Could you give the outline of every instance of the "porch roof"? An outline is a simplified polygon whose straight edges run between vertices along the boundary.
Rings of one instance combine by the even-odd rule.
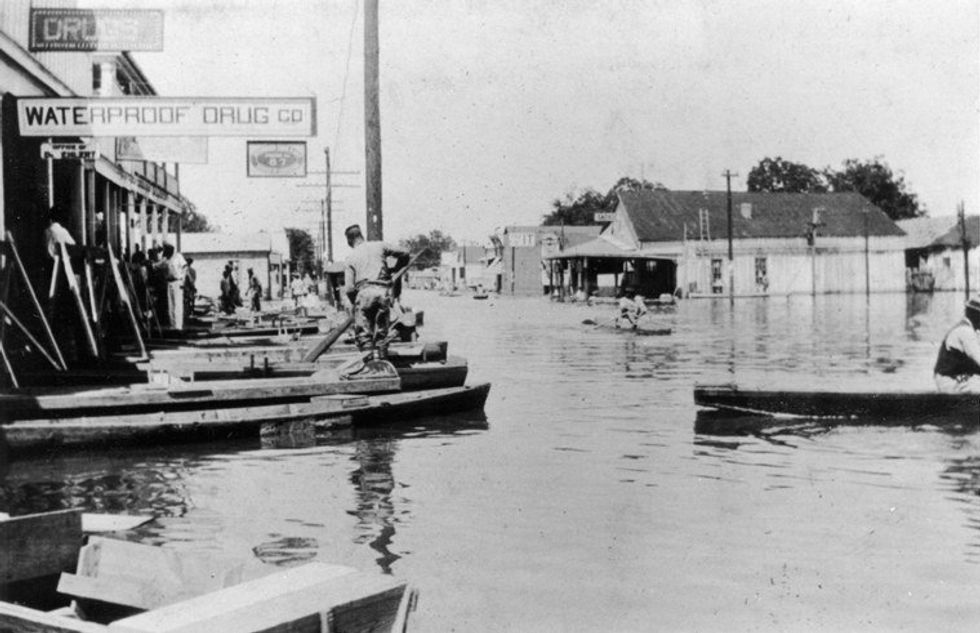
[[[548,260],[587,258],[604,259],[663,259],[676,260],[680,254],[659,253],[633,248],[611,240],[604,235],[601,235],[597,238],[543,258]]]

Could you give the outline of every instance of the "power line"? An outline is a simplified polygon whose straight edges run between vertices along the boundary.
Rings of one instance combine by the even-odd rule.
[[[346,92],[349,76],[350,64],[352,56],[353,40],[358,16],[360,12],[359,4],[359,0],[355,1],[355,8],[350,30],[349,36],[347,57],[345,67],[345,72],[340,100],[337,125],[335,133],[335,140],[333,146],[338,148],[340,130],[343,118],[344,106],[346,98]]]

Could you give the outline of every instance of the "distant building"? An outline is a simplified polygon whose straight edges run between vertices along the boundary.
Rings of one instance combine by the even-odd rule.
[[[239,235],[213,232],[199,233],[184,233],[181,250],[185,258],[193,258],[193,265],[197,273],[197,288],[199,294],[216,298],[220,295],[220,282],[225,265],[230,262],[237,266],[236,279],[243,293],[248,279],[247,270],[252,269],[263,288],[265,299],[281,298],[289,283],[288,257],[289,246],[285,231],[270,233],[263,232]]]
[[[440,283],[445,289],[454,287],[461,290],[470,287],[476,288],[479,284],[488,289],[494,289],[494,275],[491,270],[493,262],[493,255],[484,245],[464,244],[451,251],[443,252],[441,256],[439,273]]]
[[[559,285],[557,274],[547,258],[563,251],[594,239],[599,235],[602,227],[597,225],[587,226],[519,226],[505,227],[495,241],[497,262],[500,269],[500,293],[515,295],[537,295],[546,294]]]
[[[957,216],[927,217],[902,220],[897,223],[907,235],[906,239],[905,262],[910,282],[916,285],[917,289],[962,290],[966,287],[966,270],[964,266],[963,233]],[[965,217],[965,224],[971,289],[980,287],[980,216],[974,215]]]
[[[785,295],[797,293],[828,293],[904,291],[904,233],[884,212],[857,193],[798,194],[741,192],[732,194],[732,236],[733,266],[729,266],[727,195],[725,191],[657,191],[621,192],[613,221],[594,240],[549,256],[559,267],[563,284],[571,290],[613,295],[618,289],[631,288],[649,298],[671,293],[680,296],[729,295],[730,280],[734,280],[734,295]]]

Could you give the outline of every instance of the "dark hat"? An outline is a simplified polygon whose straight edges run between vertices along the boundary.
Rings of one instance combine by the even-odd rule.
[[[966,311],[972,311],[980,313],[980,294],[971,298],[966,302],[965,307]]]
[[[361,236],[362,234],[360,226],[358,224],[354,224],[347,227],[344,232],[345,236],[349,239],[355,236]]]

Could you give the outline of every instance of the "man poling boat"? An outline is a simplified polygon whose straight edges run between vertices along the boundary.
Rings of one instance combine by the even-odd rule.
[[[965,306],[964,317],[949,330],[940,345],[934,372],[936,386],[941,393],[980,394],[980,295],[970,299]]]
[[[370,350],[376,359],[383,360],[387,357],[391,305],[398,292],[398,280],[410,264],[412,259],[408,251],[380,241],[368,241],[364,239],[360,226],[355,224],[344,230],[348,245],[353,249],[345,264],[345,285],[347,297],[350,301],[354,325],[355,343],[361,352]],[[388,266],[387,258],[395,258],[395,268],[398,272],[394,274]]]

